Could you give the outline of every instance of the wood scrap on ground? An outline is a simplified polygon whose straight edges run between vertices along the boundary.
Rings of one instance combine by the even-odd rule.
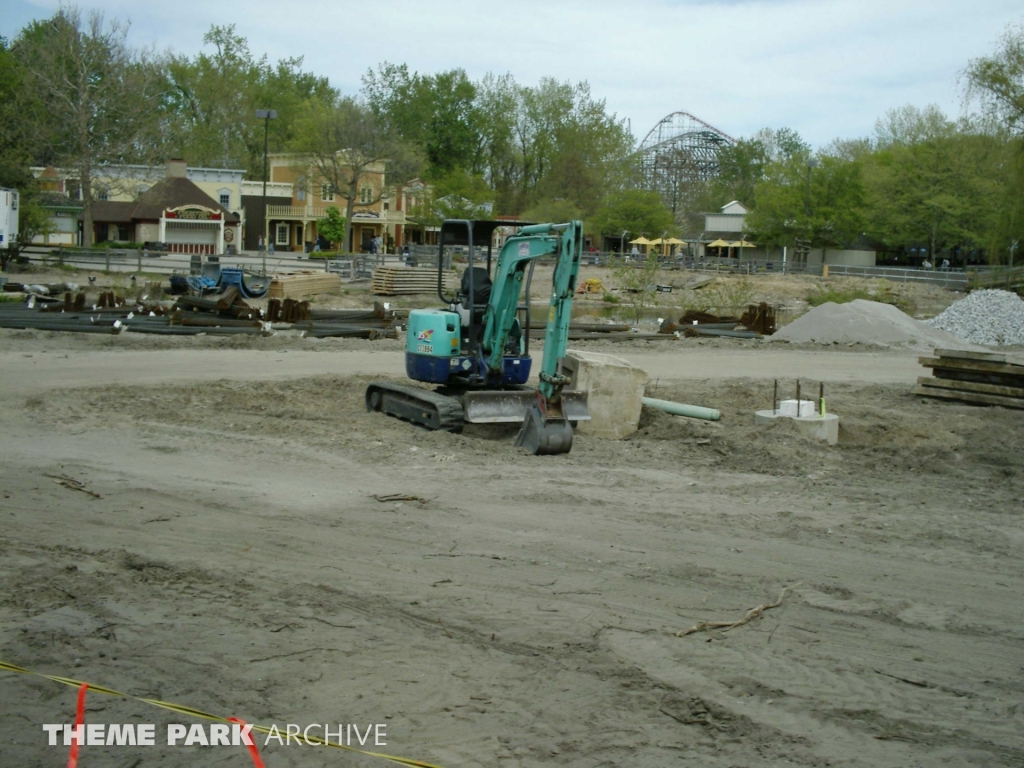
[[[68,476],[64,475],[57,475],[46,473],[42,473],[47,477],[51,478],[60,485],[69,489],[79,491],[98,499],[103,499],[101,495],[87,488],[84,483]]]
[[[677,632],[676,637],[682,637],[694,633],[714,629],[719,629],[726,631],[745,624],[762,615],[764,611],[780,606],[787,592],[799,586],[803,583],[799,582],[783,588],[777,600],[772,603],[759,605],[749,610],[743,618],[737,621],[729,622],[702,622],[689,629]]]
[[[407,501],[416,501],[421,504],[425,504],[433,500],[413,495],[399,494],[390,494],[380,495],[374,494],[373,498],[380,502]]]

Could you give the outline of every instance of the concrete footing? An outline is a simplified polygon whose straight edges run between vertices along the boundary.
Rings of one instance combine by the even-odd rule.
[[[755,413],[755,424],[770,423],[778,419],[787,418],[795,422],[802,431],[814,438],[825,441],[830,445],[837,445],[839,434],[839,416],[827,412],[824,416],[818,415],[797,416],[790,414],[784,414],[781,409],[777,411],[769,410],[760,410]]]
[[[645,385],[648,377],[645,371],[620,358],[603,354],[568,349],[561,366],[562,373],[572,379],[568,389],[588,392],[588,404],[591,420],[578,422],[578,433],[606,439],[623,439],[634,433],[638,428]]]

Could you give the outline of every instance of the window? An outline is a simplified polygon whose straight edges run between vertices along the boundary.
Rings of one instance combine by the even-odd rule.
[[[277,245],[289,245],[289,225],[286,223],[279,223],[276,228],[276,237],[275,241]]]
[[[108,200],[109,192],[107,188],[102,186],[96,188],[95,195],[95,199],[98,200],[104,201]]]
[[[334,201],[334,191],[333,187],[329,184],[321,184],[321,201]]]
[[[295,185],[295,197],[297,201],[304,202],[306,194],[306,176],[299,176]]]
[[[230,207],[230,194],[219,194],[219,200],[220,204],[225,207]]]
[[[373,191],[372,187],[368,186],[364,186],[360,188],[359,195],[359,202],[362,204],[368,204],[371,202],[373,195]]]

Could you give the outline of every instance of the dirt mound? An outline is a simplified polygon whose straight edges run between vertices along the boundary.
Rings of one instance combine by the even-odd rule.
[[[954,336],[910,317],[893,305],[859,299],[841,305],[829,301],[812,310],[783,328],[770,338],[774,341],[809,342],[823,344],[867,344],[881,346],[898,346],[933,347],[967,349],[973,346]]]

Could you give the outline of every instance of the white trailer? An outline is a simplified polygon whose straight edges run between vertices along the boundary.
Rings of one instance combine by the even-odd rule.
[[[17,239],[19,231],[19,213],[18,209],[19,195],[17,190],[0,188],[0,249],[5,249],[13,246]]]

